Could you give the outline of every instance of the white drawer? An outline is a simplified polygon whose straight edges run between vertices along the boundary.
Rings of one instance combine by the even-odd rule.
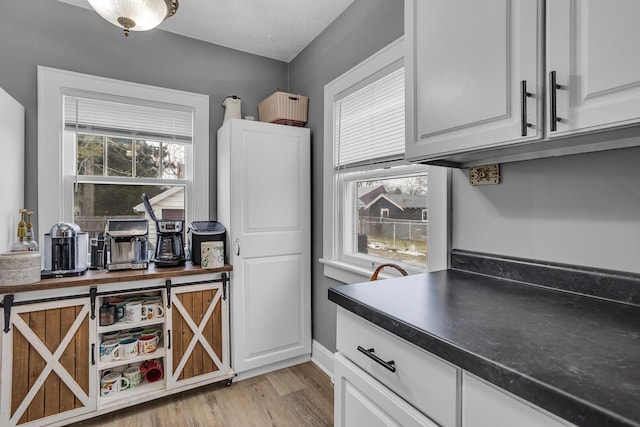
[[[412,344],[343,309],[338,306],[337,319],[337,350],[361,368],[419,410],[442,426],[456,426],[457,403],[459,390],[458,383],[460,369],[434,356]],[[375,349],[370,354],[384,361],[394,361],[395,373],[357,348],[364,350]]]

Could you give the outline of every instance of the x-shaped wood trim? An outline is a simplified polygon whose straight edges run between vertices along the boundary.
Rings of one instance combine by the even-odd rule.
[[[59,361],[60,358],[84,320],[88,316],[89,308],[86,304],[80,312],[78,316],[53,354],[20,316],[12,316],[12,323],[28,340],[31,346],[39,353],[46,363],[46,365],[33,386],[29,391],[22,402],[18,407],[10,420],[12,425],[16,425],[40,389],[44,384],[49,374],[53,370],[72,392],[81,401],[84,406],[90,406],[89,397]]]
[[[218,368],[219,369],[223,369],[223,364],[210,345],[203,337],[202,332],[212,314],[214,309],[220,300],[222,292],[218,289],[210,305],[204,315],[199,325],[196,325],[190,314],[182,304],[179,299],[176,298],[173,302],[174,307],[179,311],[182,317],[192,331],[194,335],[182,356],[180,362],[173,373],[174,378],[176,381],[183,369],[190,355],[194,349],[197,342],[200,341],[204,348]]]

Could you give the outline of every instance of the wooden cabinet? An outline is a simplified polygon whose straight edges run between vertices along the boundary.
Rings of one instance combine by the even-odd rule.
[[[23,425],[33,425],[38,426],[93,412],[96,408],[97,374],[95,367],[95,321],[90,319],[90,299],[83,298],[70,300],[21,305],[12,307],[7,331],[2,336],[2,362],[1,411],[0,424],[4,426]]]
[[[236,119],[230,119],[218,130],[217,149],[218,220],[227,228],[227,252],[234,267],[234,280],[231,292],[231,332],[232,366],[235,371],[246,376],[268,366],[281,367],[310,359],[311,345],[310,220],[310,150],[309,129]]]
[[[497,146],[508,143],[539,139],[542,134],[541,108],[542,88],[539,75],[541,60],[538,51],[542,14],[541,2],[528,0],[449,1],[445,0],[406,0],[405,5],[406,53],[405,57],[407,114],[407,134],[406,157],[410,159],[421,159],[443,154]]]
[[[0,360],[0,426],[39,426],[67,424],[203,385],[226,380],[228,386],[235,375],[230,365],[229,326],[229,278],[227,273],[207,273],[177,278],[121,281],[116,276],[113,283],[1,295],[6,332],[2,332],[2,356]],[[117,390],[117,386],[101,394],[101,379],[108,373],[119,373],[139,365],[152,364],[156,369],[153,377],[143,376],[136,385]],[[100,325],[100,306],[105,302],[124,304],[141,302],[142,306],[153,307],[157,316],[143,316],[140,310],[135,318],[126,318],[114,323]],[[131,353],[118,350],[118,357],[101,355],[100,343],[114,339],[123,348],[125,341],[144,335],[158,335],[157,347],[143,351],[136,341]]]
[[[623,131],[619,130],[640,123],[640,53],[636,41],[640,36],[640,29],[632,18],[640,14],[640,3],[631,0],[597,1],[490,0],[486,1],[405,0],[405,15],[407,128],[406,157],[412,161],[463,165],[518,160],[603,150],[638,145],[639,126]],[[617,130],[609,133],[595,132],[603,130]]]
[[[637,42],[640,38],[640,27],[637,23],[637,18],[640,14],[640,3],[634,0],[586,1],[553,0],[546,3],[547,28],[546,51],[547,58],[548,118],[549,137],[557,137],[581,131],[596,130],[638,123],[640,119],[640,48]],[[555,98],[551,92],[555,92],[556,105],[555,109],[557,121],[555,131],[553,125],[552,102]],[[551,72],[555,72],[556,87],[551,86]]]
[[[573,425],[554,416],[531,404],[527,403],[492,385],[470,374],[465,371],[462,382],[462,427],[510,427],[514,426],[525,427],[537,427],[541,426],[552,427],[559,427]]]
[[[171,324],[168,333],[171,338],[169,363],[171,367],[168,386],[172,388],[185,384],[213,380],[221,376],[226,376],[230,373],[228,309],[227,291],[221,283],[186,286],[174,290],[171,306]]]

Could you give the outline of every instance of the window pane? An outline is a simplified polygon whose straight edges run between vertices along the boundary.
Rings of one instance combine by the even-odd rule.
[[[184,179],[185,175],[185,146],[180,144],[173,144],[163,143],[162,178],[167,179]]]
[[[184,187],[176,186],[132,185],[106,184],[80,183],[74,199],[74,222],[78,224],[83,231],[89,232],[89,237],[96,237],[99,232],[104,232],[106,224],[108,219],[145,218],[150,219],[142,203],[141,195],[144,191],[149,198],[153,209],[158,218],[175,219],[184,219]],[[155,244],[155,237],[156,231],[154,222],[149,222],[149,238],[152,248]]]
[[[78,134],[77,147],[77,170],[79,175],[102,176],[104,170],[103,166],[104,160],[104,137],[95,135],[82,134]]]
[[[130,139],[107,137],[107,176],[133,176],[132,170],[133,148],[133,141]]]
[[[136,176],[143,178],[158,178],[160,173],[160,160],[161,146],[159,142],[146,141],[142,140],[136,140]]]
[[[378,179],[357,181],[354,207],[357,211],[355,229],[358,236],[354,236],[355,246],[358,253],[371,255],[397,263],[404,263],[425,269],[427,261],[427,175],[416,176],[387,179]]]

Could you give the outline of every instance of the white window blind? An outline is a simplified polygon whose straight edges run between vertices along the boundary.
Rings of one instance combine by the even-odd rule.
[[[131,137],[141,139],[167,141],[181,143],[191,143],[193,135],[193,112],[185,109],[165,107],[164,105],[153,106],[133,104],[123,97],[122,102],[115,100],[107,100],[88,98],[78,96],[64,95],[64,113],[65,129],[70,130],[78,130],[88,133],[105,134],[113,136]]]
[[[334,140],[336,145],[334,166],[339,169],[349,169],[371,165],[376,165],[403,160],[405,148],[404,68],[401,67],[377,79],[363,87],[339,97],[335,102],[335,131]]]

